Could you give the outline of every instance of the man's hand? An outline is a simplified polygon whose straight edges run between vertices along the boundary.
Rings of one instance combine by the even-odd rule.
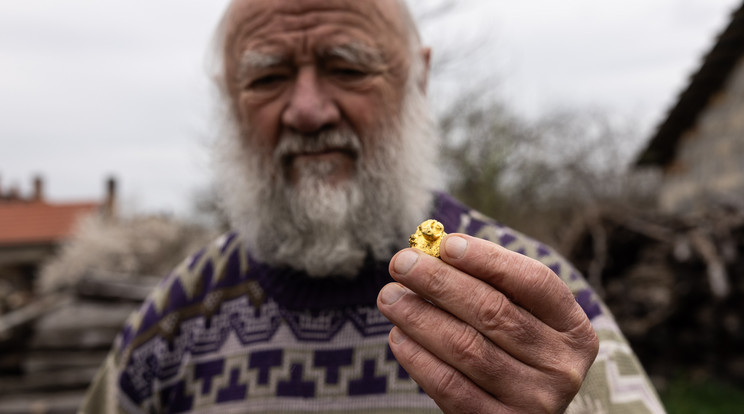
[[[392,283],[383,288],[378,298],[378,308],[395,326],[390,333],[390,346],[400,364],[445,413],[562,413],[578,391],[598,351],[598,340],[588,319],[565,284],[549,268],[534,260],[487,241],[460,234],[451,234],[444,239],[440,260],[413,249],[406,249],[398,253],[390,262],[390,273],[399,283]]]

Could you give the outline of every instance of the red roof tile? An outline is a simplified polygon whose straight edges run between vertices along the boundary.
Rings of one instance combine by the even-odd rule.
[[[101,205],[97,203],[85,203],[53,204],[42,202],[12,202],[4,203],[0,202],[0,245],[5,246],[23,244],[50,243],[56,242],[70,235],[76,222],[83,216],[95,212]]]

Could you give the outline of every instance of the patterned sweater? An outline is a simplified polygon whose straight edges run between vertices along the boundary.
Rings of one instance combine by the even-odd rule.
[[[123,413],[311,413],[315,412],[396,413],[432,413],[441,412],[396,361],[386,342],[391,325],[376,308],[377,292],[390,281],[387,263],[368,263],[355,280],[311,279],[292,270],[271,268],[253,259],[236,234],[228,234],[186,260],[162,281],[138,311],[130,317],[91,388],[80,412],[94,414]],[[445,195],[438,195],[432,217],[443,223],[448,232],[468,233],[494,242],[543,262],[565,281],[592,322],[601,342],[598,356],[568,413],[664,413],[663,409],[649,380],[607,309],[575,269],[551,249],[469,209]]]

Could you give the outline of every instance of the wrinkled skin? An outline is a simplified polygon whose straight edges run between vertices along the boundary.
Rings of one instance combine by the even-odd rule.
[[[277,146],[282,134],[294,133],[312,137],[321,132],[332,129],[348,129],[363,138],[380,127],[380,120],[396,121],[401,109],[410,63],[404,35],[403,23],[394,11],[398,9],[394,0],[364,1],[334,0],[237,0],[230,5],[225,61],[227,85],[240,123],[251,134],[244,134],[248,145],[270,152]],[[331,167],[331,181],[344,181],[352,176],[358,156],[368,156],[372,143],[362,142],[361,154],[332,149],[316,153],[294,154],[286,160],[289,181],[294,181],[303,164],[322,162]],[[421,49],[422,58],[428,59],[428,49]],[[334,52],[340,48],[347,53]]]
[[[398,361],[446,413],[562,413],[579,389],[587,372],[598,352],[598,340],[589,321],[565,284],[548,268],[534,260],[484,240],[461,234],[452,234],[444,238],[440,261],[411,248],[401,251],[391,260],[390,273],[398,282],[384,287],[378,298],[378,307],[395,325],[390,334],[390,345]]]

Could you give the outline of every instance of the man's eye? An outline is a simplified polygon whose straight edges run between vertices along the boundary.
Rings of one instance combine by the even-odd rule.
[[[332,75],[342,80],[359,80],[364,78],[368,76],[367,72],[359,69],[353,68],[335,68],[331,70]]]
[[[249,82],[248,86],[247,84],[248,89],[254,89],[269,88],[280,84],[287,79],[287,76],[282,74],[271,74],[256,78]]]

